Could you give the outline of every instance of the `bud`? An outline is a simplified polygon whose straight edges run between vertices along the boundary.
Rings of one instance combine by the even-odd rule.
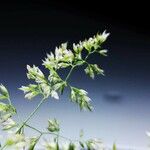
[[[47,129],[51,132],[59,132],[60,128],[59,127],[59,122],[55,119],[51,120],[48,120],[48,128]]]
[[[108,37],[110,34],[111,33],[106,33],[106,29],[102,34],[97,34],[96,37],[97,41],[99,41],[101,43],[105,42]]]
[[[56,91],[52,90],[51,93],[51,97],[52,97],[58,100],[59,98],[58,93]]]
[[[108,50],[104,49],[102,50],[100,50],[99,53],[100,55],[107,56],[107,54]]]
[[[9,99],[9,95],[8,91],[5,86],[1,84],[0,87],[0,100],[8,99],[7,100]]]

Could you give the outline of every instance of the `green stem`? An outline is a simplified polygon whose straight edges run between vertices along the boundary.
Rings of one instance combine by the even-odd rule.
[[[41,133],[38,138],[36,142],[36,145],[38,143],[43,134]]]
[[[91,53],[88,53],[84,60],[86,61]]]
[[[34,115],[43,103],[45,100],[45,98],[43,98],[37,106],[30,114],[25,120],[22,124],[20,128],[18,129],[16,133],[20,132],[21,130],[24,126],[31,118],[33,115],[34,117]]]
[[[25,126],[34,130],[39,133],[40,133],[41,136],[45,134],[46,136],[46,134],[53,135],[57,136],[57,139],[59,137],[67,140],[72,141],[72,140],[59,134],[50,132],[43,132],[36,128],[30,125],[26,124],[25,125]],[[73,140],[76,141],[78,140]]]
[[[72,65],[72,66],[65,80],[66,82],[68,80],[72,72],[77,65]],[[96,50],[93,51],[88,53],[84,60],[84,63],[88,64],[88,62],[86,61],[89,57],[90,55],[96,52]]]
[[[73,70],[76,66],[73,65],[70,70],[65,80],[66,82],[68,80]]]
[[[43,103],[45,100],[45,99],[44,97],[33,111],[27,118],[24,122],[24,125],[30,120],[32,116],[36,113],[39,108]]]
[[[34,127],[31,126],[27,124],[24,125],[40,133],[41,135],[42,133],[43,132],[39,130]]]
[[[38,143],[43,134],[42,131],[39,130],[34,127],[31,126],[27,124],[25,124],[25,126],[36,131],[37,132],[41,133],[40,134],[36,141],[36,145]]]
[[[72,72],[77,65],[72,65],[72,66],[65,80],[65,82],[68,80]],[[87,55],[83,61],[84,61],[83,65],[84,63],[88,65],[88,62],[86,61],[89,57],[90,55],[96,52],[96,50],[95,50],[91,52],[87,54]]]
[[[72,140],[69,138],[63,136],[56,133],[44,132],[43,131],[43,136],[45,134],[54,135],[58,137],[59,135],[59,137],[70,141],[74,141]],[[73,140],[75,141],[77,140]]]
[[[59,143],[59,139],[60,133],[58,131],[57,138],[57,143]]]
[[[90,55],[96,52],[96,50],[92,50],[94,51],[88,53],[84,60],[86,61]]]
[[[4,150],[2,149],[6,148],[7,144],[4,145],[4,146],[0,148],[0,150]]]

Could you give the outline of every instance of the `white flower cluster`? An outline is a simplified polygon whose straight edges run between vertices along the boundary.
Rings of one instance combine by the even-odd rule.
[[[26,144],[25,137],[21,134],[10,134],[6,141],[7,148],[8,146],[10,148],[11,146],[11,149],[19,150],[24,148],[25,147],[27,143]]]
[[[105,32],[107,31],[105,31],[101,34],[97,34],[96,36],[89,38],[89,39],[82,42],[80,40],[79,44],[73,44],[73,48],[76,53],[81,53],[84,47],[89,53],[94,49],[94,50],[98,50],[100,49],[102,44],[105,42],[109,35],[110,34]],[[105,51],[104,53],[106,53]]]
[[[1,84],[0,87],[0,100],[8,100],[9,99],[9,95],[8,91],[5,86]]]
[[[99,74],[104,75],[104,70],[100,68],[99,67],[97,64],[88,64],[88,65],[84,70],[87,75],[89,75],[93,80],[95,76],[95,74],[98,75]]]
[[[5,115],[3,118],[4,119],[1,119],[0,123],[1,123],[3,130],[8,130],[16,126],[16,122],[12,119],[11,119],[9,115],[9,117]],[[7,117],[8,117],[8,118],[7,119]],[[6,119],[6,120],[5,121],[5,119]]]
[[[45,58],[44,62],[43,60],[43,65],[50,70],[55,69],[65,68],[71,65],[74,59],[74,55],[72,51],[71,50],[67,50],[67,43],[63,43],[59,48],[57,46],[55,50],[55,56],[52,52],[49,54],[47,54],[47,58]]]
[[[47,127],[48,131],[53,132],[59,132],[60,128],[59,127],[59,122],[55,119],[51,120],[48,120],[48,129]]]
[[[9,93],[5,86],[4,87],[1,83],[0,88],[0,100],[4,101],[5,102],[9,102],[9,104],[1,102],[0,103],[0,123],[2,127],[3,130],[9,130],[17,126],[16,122],[11,118],[11,117],[16,114],[16,110],[13,105],[10,104],[9,97]]]
[[[26,136],[23,134],[21,134],[11,133],[6,140],[6,141],[5,145],[12,150],[12,149],[17,150],[22,150],[20,149],[29,150],[34,150],[35,147],[39,139],[39,137],[30,137],[30,138]]]
[[[86,141],[87,149],[92,150],[104,150],[105,148],[101,140],[97,139],[91,139],[87,141],[87,143]]]
[[[26,93],[25,98],[30,99],[31,99],[38,95],[39,94],[39,90],[38,85],[32,84],[27,85],[29,86],[23,86],[20,88],[19,89],[23,91],[24,91],[25,95]]]
[[[109,35],[105,30],[102,34],[98,34],[95,36],[81,42],[81,41],[77,44],[73,44],[73,51],[67,49],[68,45],[67,43],[63,43],[58,48],[57,46],[54,53],[50,52],[51,53],[46,55],[48,56],[43,60],[43,64],[50,72],[50,73],[47,79],[42,71],[37,67],[34,64],[32,68],[31,66],[27,65],[27,71],[28,69],[27,75],[28,79],[32,79],[37,83],[35,84],[30,84],[27,86],[22,86],[20,89],[24,91],[25,95],[25,98],[30,99],[31,99],[40,94],[41,94],[45,97],[43,98],[47,98],[50,96],[56,99],[59,99],[59,94],[58,96],[59,91],[62,95],[64,89],[68,84],[66,80],[62,80],[60,76],[58,75],[57,70],[61,68],[65,68],[70,66],[73,67],[85,64],[87,64],[87,66],[85,69],[85,73],[89,75],[92,79],[96,75],[100,74],[104,75],[104,71],[96,64],[91,64],[86,61],[87,57],[86,58],[82,58],[82,53],[83,49],[87,50],[88,54],[88,56],[92,53],[97,52],[102,55],[106,57],[107,50],[103,49],[101,49],[101,44],[106,41],[106,40]],[[76,90],[76,88],[71,88],[71,100],[79,104],[81,110],[82,109],[86,109],[91,110],[92,108],[90,103],[90,99],[87,95],[87,93],[85,93],[80,90]]]
[[[57,141],[53,140],[47,141],[43,141],[42,144],[45,150],[105,150],[103,143],[98,139],[92,139],[88,140],[84,142],[83,141],[81,145],[81,142],[69,142],[57,143]]]
[[[27,64],[27,68],[28,72],[27,75],[29,79],[33,79],[36,83],[37,84],[30,84],[27,86],[23,86],[19,89],[25,92],[24,93],[26,94],[24,98],[31,99],[36,96],[40,94],[41,94],[45,97],[43,98],[48,98],[50,96],[56,99],[60,99],[59,98],[57,91],[64,88],[65,84],[65,83],[58,75],[54,70],[51,70],[50,74],[47,80],[41,70],[37,67],[33,65],[33,67],[31,67],[28,65]]]
[[[76,88],[75,87],[71,87],[71,97],[70,95],[71,101],[72,101],[78,104],[79,105],[81,110],[84,109],[86,110],[87,109],[91,111],[92,111],[93,108],[91,104],[90,103],[91,99],[86,95],[88,94],[85,90]]]

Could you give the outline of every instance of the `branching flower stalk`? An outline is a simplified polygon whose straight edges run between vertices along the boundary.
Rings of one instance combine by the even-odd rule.
[[[22,124],[20,128],[16,131],[16,133],[20,133],[21,131],[21,130],[32,117],[33,115],[34,117],[34,115],[38,110],[43,103],[44,103],[45,99],[42,99],[35,109],[33,111]]]
[[[95,36],[87,40],[81,41],[77,44],[73,44],[72,50],[68,49],[68,44],[66,43],[61,44],[59,47],[56,47],[55,52],[50,52],[44,60],[42,65],[50,72],[47,78],[42,71],[35,65],[31,66],[27,65],[27,78],[34,81],[34,84],[30,84],[26,86],[22,86],[20,89],[25,93],[25,98],[30,100],[39,95],[43,97],[37,106],[30,114],[22,123],[16,123],[12,117],[17,114],[16,108],[13,105],[9,97],[9,93],[5,86],[0,85],[0,98],[3,102],[0,103],[0,120],[2,128],[5,131],[11,132],[13,134],[9,137],[8,137],[2,147],[0,147],[0,150],[2,150],[10,147],[18,150],[22,149],[26,149],[31,150],[35,149],[42,136],[47,135],[53,135],[54,137],[53,141],[48,142],[46,141],[44,145],[44,149],[49,150],[57,150],[61,149],[68,150],[84,149],[93,150],[103,150],[102,141],[95,139],[91,139],[86,141],[76,140],[72,140],[69,138],[65,137],[60,134],[60,128],[59,123],[56,119],[52,119],[48,120],[47,132],[38,129],[28,124],[28,122],[36,113],[45,101],[47,101],[50,97],[55,99],[59,99],[59,93],[63,94],[65,88],[69,87],[70,91],[70,101],[77,104],[81,110],[87,110],[92,111],[93,107],[91,103],[91,99],[88,97],[88,93],[84,90],[73,86],[68,82],[71,75],[75,68],[79,66],[85,66],[84,72],[88,75],[93,79],[95,78],[95,75],[104,75],[104,71],[97,64],[93,64],[89,63],[88,59],[92,54],[97,53],[102,56],[107,56],[107,50],[102,48],[103,43],[104,43],[109,35],[105,30],[102,34],[98,34]],[[24,130],[25,127],[33,130],[40,134],[36,137],[26,137]],[[70,69],[65,79],[62,79],[60,75],[58,74],[58,70],[66,68],[70,68]],[[64,149],[64,145],[60,144],[59,137],[69,141],[69,144]],[[85,50],[86,56],[82,56]]]

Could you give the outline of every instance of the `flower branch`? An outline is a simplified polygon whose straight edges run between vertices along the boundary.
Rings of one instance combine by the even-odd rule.
[[[50,97],[54,99],[59,99],[59,94],[63,94],[64,89],[68,86],[70,89],[70,100],[75,103],[79,106],[80,110],[87,110],[92,111],[93,107],[91,104],[91,100],[88,96],[88,92],[83,89],[72,86],[68,81],[72,73],[77,66],[85,66],[84,72],[88,75],[93,79],[94,79],[96,75],[104,75],[104,71],[96,64],[89,64],[88,59],[92,54],[97,53],[103,56],[107,56],[107,50],[102,48],[102,45],[106,40],[109,35],[105,30],[102,34],[98,34],[92,37],[87,40],[81,41],[77,44],[73,44],[72,50],[68,49],[68,43],[64,43],[57,47],[56,48],[54,53],[50,52],[43,61],[43,66],[50,72],[47,78],[44,73],[35,65],[31,66],[27,65],[27,77],[29,80],[33,80],[34,83],[26,86],[23,86],[19,89],[23,91],[26,99],[30,100],[39,95],[42,95],[42,99],[33,111],[29,115],[21,124],[16,123],[12,118],[17,112],[15,108],[12,104],[9,95],[8,91],[4,85],[0,84],[0,98],[3,102],[0,105],[0,120],[4,131],[8,131],[12,133],[12,136],[8,138],[0,149],[2,150],[8,147],[15,147],[15,149],[22,149],[26,148],[30,150],[34,150],[41,137],[44,135],[52,135],[57,136],[54,138],[53,145],[51,142],[45,144],[45,150],[57,150],[61,149],[59,143],[59,138],[67,140],[70,142],[66,150],[74,150],[77,148],[74,142],[78,142],[78,146],[83,149],[87,148],[88,150],[92,150],[96,148],[100,145],[101,147],[101,142],[98,140],[89,140],[84,142],[80,140],[72,140],[66,137],[59,134],[60,130],[59,122],[55,119],[48,120],[47,132],[43,132],[28,124],[28,120],[32,119],[44,102],[50,98]],[[27,138],[25,132],[23,131],[24,127],[29,128],[41,134],[37,137]],[[70,69],[64,80],[58,73],[59,69],[64,69],[69,67]],[[83,58],[83,51],[87,51],[87,55]]]

